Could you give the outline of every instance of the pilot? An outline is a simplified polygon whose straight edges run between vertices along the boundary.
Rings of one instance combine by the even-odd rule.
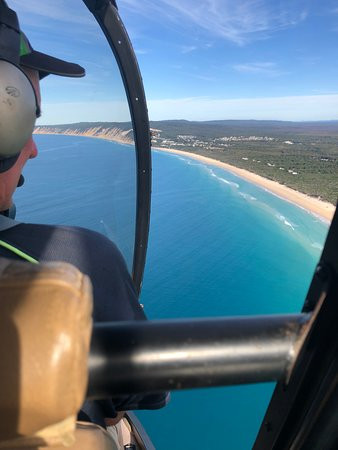
[[[93,317],[94,321],[146,320],[146,317],[138,301],[137,295],[123,258],[116,246],[108,239],[99,233],[79,227],[75,227],[20,223],[9,218],[13,202],[12,197],[16,187],[23,184],[22,171],[27,161],[37,156],[37,147],[31,135],[18,155],[0,159],[0,256],[34,262],[45,261],[64,261],[72,264],[90,277],[93,288],[94,306]],[[81,66],[52,57],[34,50],[25,35],[21,32],[20,55],[20,67],[29,79],[34,89],[39,113],[41,102],[39,83],[41,79],[50,74],[68,77],[81,77],[85,75],[85,71]],[[110,400],[97,403],[86,402],[80,415],[82,420],[87,419],[103,425],[101,414],[105,417],[116,417],[116,411],[135,409],[155,409],[165,406],[168,396],[164,393],[156,395],[127,396],[114,398],[113,404]]]

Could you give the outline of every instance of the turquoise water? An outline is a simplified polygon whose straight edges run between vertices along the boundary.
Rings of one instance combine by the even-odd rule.
[[[68,136],[39,135],[35,137],[39,150],[38,158],[28,162],[24,172],[26,179],[24,187],[17,190],[15,198],[18,219],[41,223],[65,224],[83,226],[105,234],[117,244],[124,255],[130,268],[132,264],[134,238],[136,191],[135,174],[136,170],[135,155],[134,149],[129,145],[123,145],[91,138]]]
[[[153,155],[153,188],[152,215],[149,248],[141,300],[149,317],[153,319],[162,318],[242,315],[296,312],[300,310],[327,232],[327,225],[309,213],[223,170],[188,158],[156,151]],[[95,229],[123,243],[133,231],[133,218],[126,229],[127,217],[133,217],[134,185],[126,193],[124,189],[134,174],[124,166],[120,169],[112,155],[123,155],[124,161],[133,164],[131,150],[117,144],[87,138],[64,136],[36,136],[41,151],[39,158],[30,162],[25,173],[27,181],[16,197],[19,219],[39,222],[76,224]],[[158,449],[249,449],[253,443],[273,388],[272,383],[260,385],[207,389],[174,393],[170,404],[164,410],[137,413]],[[121,203],[112,198],[119,194],[125,194]],[[130,242],[123,250],[127,256],[131,249]],[[121,226],[125,229],[121,235],[118,231]]]

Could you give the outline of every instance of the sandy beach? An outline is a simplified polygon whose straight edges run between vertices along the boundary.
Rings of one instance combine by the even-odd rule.
[[[232,165],[222,162],[218,160],[181,150],[158,147],[151,147],[156,150],[173,153],[191,158],[199,161],[203,163],[213,165],[224,169],[250,182],[255,184],[288,201],[302,208],[319,217],[326,222],[331,222],[336,208],[330,203],[314,198],[285,186],[244,169],[238,168]],[[128,139],[124,139],[120,136],[93,135],[89,133],[73,132],[68,131],[62,134],[69,135],[80,135],[86,137],[91,137],[113,141],[124,144],[128,144],[132,143]],[[41,126],[41,130],[35,131],[36,134],[60,134],[60,133],[43,130]]]
[[[154,147],[152,149],[189,157],[199,161],[203,163],[213,165],[224,169],[250,182],[255,184],[288,201],[293,203],[298,206],[307,210],[313,214],[328,222],[331,222],[336,208],[330,203],[319,200],[280,184],[279,183],[265,178],[251,172],[214,159],[199,155],[190,152],[173,149]]]

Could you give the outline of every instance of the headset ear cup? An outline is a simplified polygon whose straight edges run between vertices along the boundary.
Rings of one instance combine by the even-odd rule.
[[[20,152],[30,137],[34,129],[38,107],[36,96],[32,84],[24,72],[17,66],[4,60],[0,60],[0,158],[4,158],[14,156]]]

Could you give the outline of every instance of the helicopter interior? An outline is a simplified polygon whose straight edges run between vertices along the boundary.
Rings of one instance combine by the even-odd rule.
[[[92,293],[89,278],[66,263],[31,264],[1,258],[2,327],[1,411],[6,420],[1,423],[0,448],[42,448],[47,445],[77,445],[81,448],[95,448],[154,448],[148,437],[132,413],[125,426],[133,436],[133,443],[115,443],[105,434],[76,425],[76,415],[85,399],[102,400],[117,395],[137,395],[145,393],[273,381],[277,383],[254,445],[256,449],[308,448],[333,449],[338,446],[337,411],[337,365],[338,217],[336,212],[301,312],[285,315],[91,323]],[[15,156],[34,128],[41,148],[39,170],[31,163],[25,173],[26,180],[40,179],[39,186],[27,181],[16,197],[17,219],[37,223],[46,223],[45,211],[37,206],[45,198],[44,185],[59,194],[50,207],[49,223],[83,226],[106,236],[114,242],[123,256],[138,297],[141,292],[149,235],[151,196],[151,140],[146,100],[137,60],[114,0],[84,0],[71,3],[65,15],[77,18],[67,30],[62,30],[63,39],[74,39],[74,32],[84,52],[77,55],[77,62],[85,66],[87,74],[81,81],[48,77],[42,83],[42,118],[36,123],[36,97],[30,93],[28,110],[16,126],[23,131],[19,139],[11,127],[6,127],[6,139],[15,138],[1,154],[2,159]],[[44,125],[47,121],[55,134],[78,136],[78,142],[70,148],[65,137],[62,143],[61,154],[54,160],[53,177],[44,176],[44,154],[53,151],[44,140]],[[2,49],[1,62],[18,70],[18,35],[13,45],[12,34],[17,35],[19,27],[14,18],[4,14],[0,20],[0,41],[9,32],[7,51]],[[32,41],[45,31],[42,22],[38,28],[28,13],[30,5],[10,5],[17,11],[20,24]],[[99,150],[109,154],[103,159],[84,143],[88,137],[105,140],[111,144]],[[53,123],[53,104],[58,96],[63,96],[63,124]],[[87,99],[97,111],[97,124],[86,125],[84,105]],[[59,186],[57,175],[65,170],[72,174],[67,185]],[[49,36],[44,51],[53,43],[58,51],[66,47],[57,44],[59,36]],[[105,190],[105,207],[96,211],[97,198]],[[26,79],[13,82],[11,71],[3,83],[27,83]],[[95,85],[98,64],[102,73],[100,83]],[[66,125],[78,122],[78,134]],[[89,212],[89,220],[83,223],[83,211]],[[92,51],[90,59],[88,54],[90,46],[99,50]],[[79,158],[83,158],[87,164],[78,165]],[[67,110],[70,92],[73,99]],[[7,121],[6,109],[0,112]],[[14,123],[13,116],[7,122]]]

